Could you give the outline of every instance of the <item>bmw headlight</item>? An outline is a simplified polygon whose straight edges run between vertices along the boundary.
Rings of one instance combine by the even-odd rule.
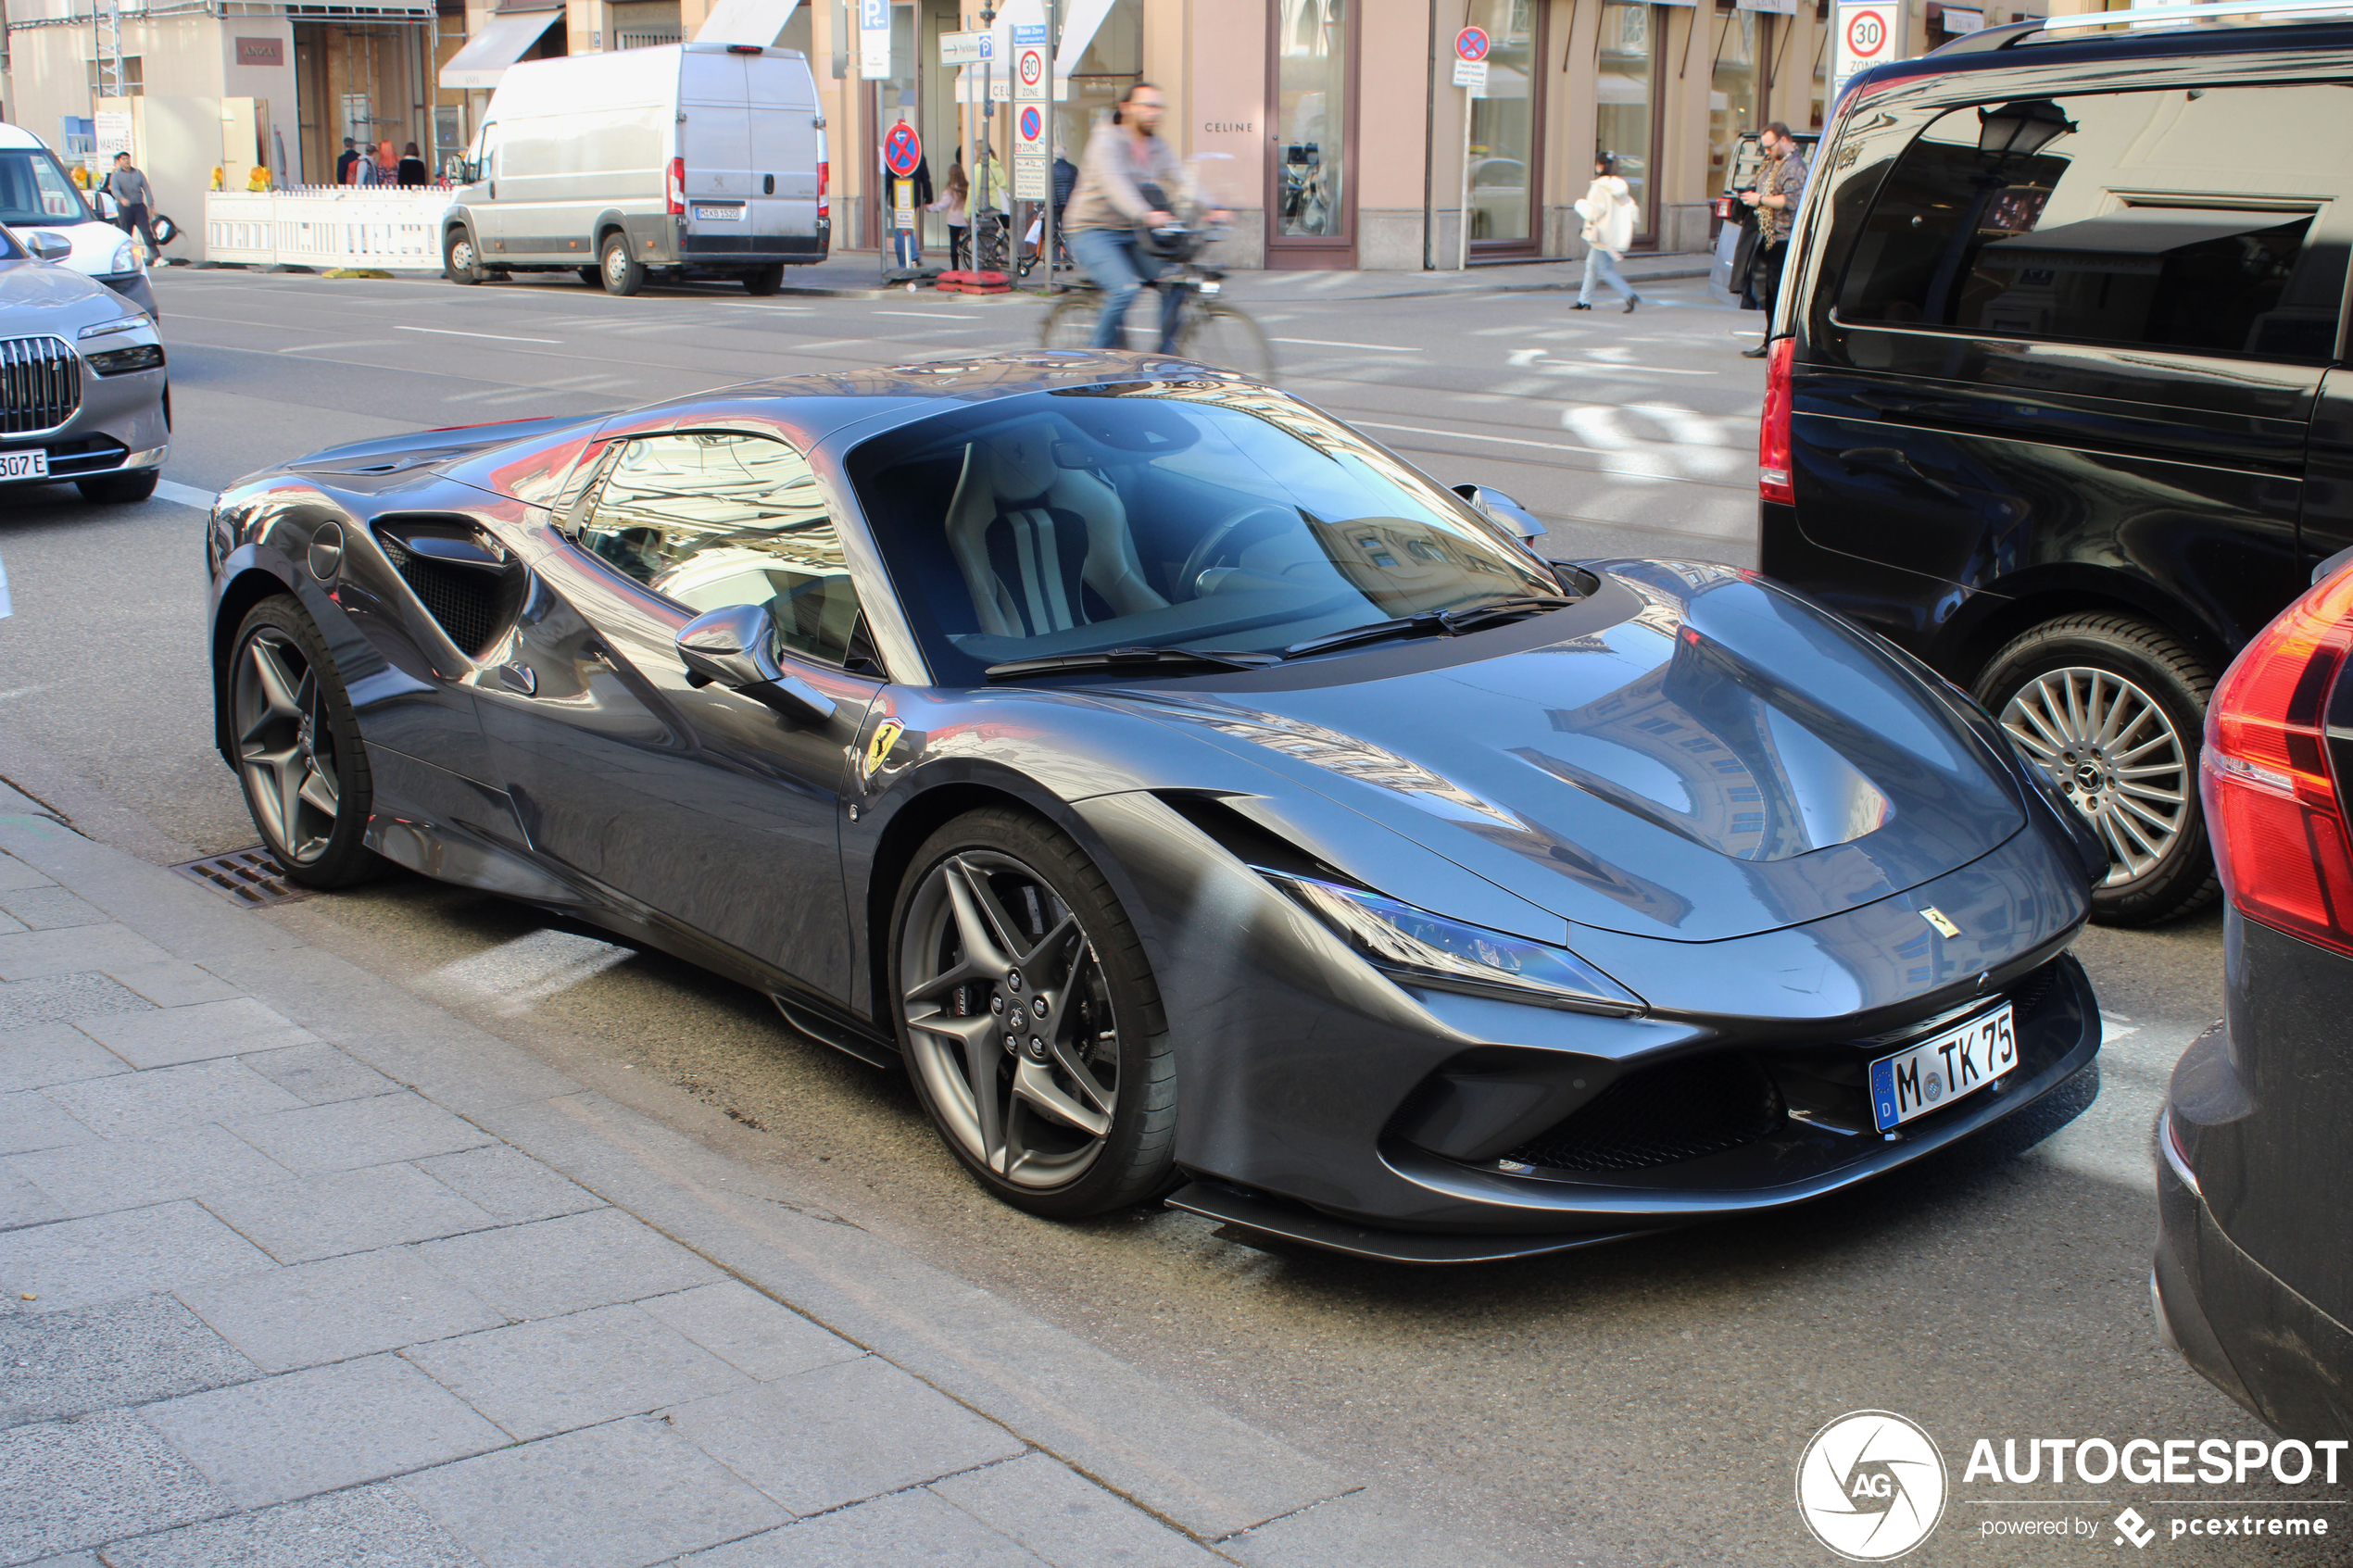
[[[83,340],[137,331],[151,325],[149,319],[145,314],[132,314],[82,328],[77,335],[79,339]]]
[[[1644,1001],[1567,949],[1447,918],[1368,891],[1257,868],[1344,938],[1371,963],[1401,983],[1576,1010],[1626,1016],[1644,1011]]]

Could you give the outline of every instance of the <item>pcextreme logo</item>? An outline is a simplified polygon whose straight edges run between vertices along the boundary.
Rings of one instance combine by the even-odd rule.
[[[1913,1549],[1932,1532],[1945,1509],[1948,1483],[1944,1462],[1934,1443],[1919,1424],[1893,1412],[1872,1410],[1851,1412],[1830,1422],[1814,1436],[1801,1457],[1796,1476],[1796,1501],[1802,1518],[1821,1545],[1849,1561],[1874,1562],[1895,1559]]]

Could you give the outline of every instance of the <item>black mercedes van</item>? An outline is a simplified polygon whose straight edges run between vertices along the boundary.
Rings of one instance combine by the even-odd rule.
[[[2146,10],[2000,26],[1858,77],[1843,98],[1814,165],[1776,318],[1760,448],[1762,567],[1881,633],[1972,693],[2100,829],[2113,860],[2094,915],[2115,924],[2148,923],[2200,907],[2218,892],[2196,789],[2197,749],[2209,692],[2236,650],[2304,589],[2315,563],[2353,544],[2353,376],[2344,343],[2348,242],[2353,242],[2353,23],[2155,22]]]

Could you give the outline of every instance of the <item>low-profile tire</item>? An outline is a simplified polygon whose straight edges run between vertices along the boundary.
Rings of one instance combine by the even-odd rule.
[[[102,504],[129,504],[145,501],[153,495],[160,477],[159,470],[148,469],[112,473],[79,480],[75,483],[85,500]]]
[[[602,277],[599,268],[592,266],[585,266],[576,269],[577,274],[583,283],[594,287],[602,287]]]
[[[781,287],[786,269],[781,263],[754,269],[742,274],[742,282],[749,294],[757,296],[768,296],[776,294]]]
[[[2198,748],[2215,678],[2204,660],[2172,634],[2133,616],[2097,611],[2057,618],[2014,638],[1995,655],[1977,680],[1976,695],[2028,759],[2043,765],[2109,847],[2110,870],[2093,893],[2093,920],[2118,926],[2147,925],[2192,912],[2217,898],[2220,888],[2197,790]]]
[[[293,595],[276,595],[256,605],[242,621],[232,646],[228,675],[231,739],[251,816],[265,847],[291,879],[318,889],[348,885],[379,873],[383,864],[362,841],[372,801],[371,775],[346,685],[319,631]]]
[[[454,230],[445,239],[445,275],[453,282],[463,285],[474,285],[483,282],[483,273],[472,236],[464,230]]]
[[[599,272],[602,285],[609,294],[619,296],[631,296],[639,293],[645,282],[646,270],[631,253],[626,234],[616,232],[607,235],[599,246]]]
[[[934,832],[913,857],[892,908],[888,972],[897,1034],[919,1098],[950,1149],[995,1197],[1037,1215],[1068,1220],[1130,1206],[1164,1193],[1173,1173],[1176,1072],[1158,991],[1139,940],[1102,875],[1068,834],[1034,815],[1007,806],[969,812]]]

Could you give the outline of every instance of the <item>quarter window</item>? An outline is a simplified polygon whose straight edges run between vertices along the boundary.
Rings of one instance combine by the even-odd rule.
[[[2155,91],[1991,103],[1946,112],[1928,126],[1889,172],[1847,261],[1837,313],[1843,324],[1957,329],[1983,336],[2140,345],[2210,354],[2326,360],[2334,354],[2346,266],[2339,200],[2353,196],[2353,88],[2327,85]]]
[[[769,605],[783,647],[803,657],[843,664],[858,634],[859,607],[839,536],[806,458],[785,443],[735,433],[685,433],[622,441],[606,454],[576,533],[579,545],[655,592],[699,612],[749,602]]]

